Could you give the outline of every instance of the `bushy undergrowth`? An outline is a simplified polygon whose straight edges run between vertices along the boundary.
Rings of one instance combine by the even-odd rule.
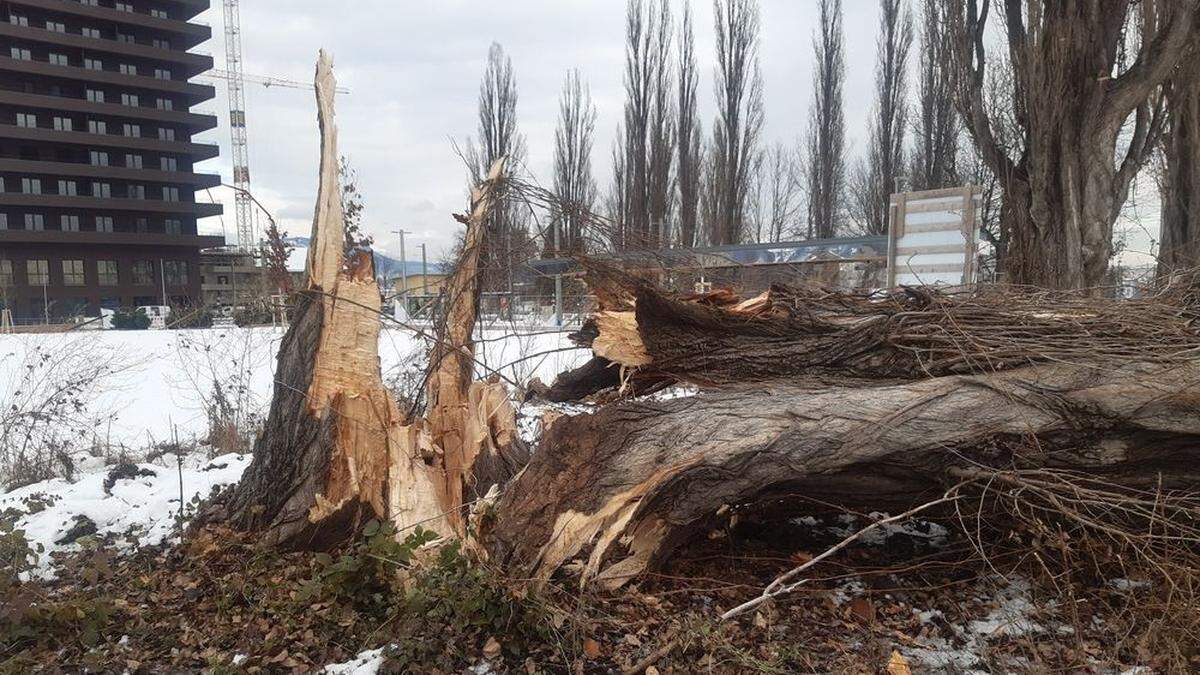
[[[131,663],[160,669],[221,671],[230,667],[233,653],[250,655],[235,671],[247,668],[313,670],[326,663],[345,661],[364,650],[388,645],[392,668],[402,672],[428,672],[438,666],[451,673],[478,656],[485,642],[494,635],[509,655],[535,653],[550,635],[551,623],[541,606],[484,567],[471,563],[454,544],[425,551],[434,535],[419,530],[399,539],[389,525],[371,522],[364,529],[362,538],[335,553],[281,553],[225,531],[200,531],[182,547],[147,549],[115,558],[102,547],[62,560],[57,581],[46,583],[11,580],[0,593],[0,672],[26,672],[69,662],[96,671],[137,670]],[[0,533],[0,553],[23,561],[21,544]]]

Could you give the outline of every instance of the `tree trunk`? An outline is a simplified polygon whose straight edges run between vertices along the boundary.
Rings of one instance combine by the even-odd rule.
[[[1107,129],[1089,129],[1085,134],[1075,124],[1061,121],[1030,139],[1031,147],[1016,171],[1000,178],[1004,188],[1000,228],[1010,236],[1005,265],[1010,279],[1016,283],[1054,289],[1094,288],[1102,285],[1112,254],[1113,226],[1126,199],[1127,187],[1120,185],[1112,158],[1099,148],[1113,148],[1116,142]],[[1062,114],[1064,119],[1075,119],[1076,113]]]
[[[464,255],[449,285],[452,302],[444,338],[433,356],[437,368],[430,382],[428,419],[407,423],[382,381],[378,352],[381,301],[369,252],[343,261],[344,216],[339,196],[333,102],[334,80],[330,59],[322,52],[317,68],[316,84],[321,142],[320,181],[307,266],[309,283],[298,299],[295,318],[281,342],[274,394],[265,427],[255,446],[254,457],[241,482],[203,514],[198,523],[224,522],[238,529],[257,532],[268,543],[297,548],[327,548],[351,538],[366,519],[386,519],[403,528],[418,524],[446,535],[461,535],[464,494],[480,494],[513,475],[526,456],[516,432],[514,413],[502,384],[473,382],[472,332],[478,301],[479,252],[504,162],[496,162],[486,181],[473,192]]]
[[[1200,2],[1153,2],[1064,0],[1052,3],[1005,0],[996,15],[1004,17],[1009,60],[1008,82],[989,78],[986,70],[989,60],[986,40],[989,5],[971,0],[946,0],[945,7],[956,81],[956,104],[983,159],[1005,189],[1000,229],[1009,242],[1006,269],[1010,282],[1056,289],[1096,288],[1103,282],[1113,250],[1112,232],[1132,181],[1157,142],[1163,127],[1159,91],[1188,50]],[[1130,120],[1128,137],[1123,149],[1116,143]],[[1127,44],[1137,44],[1136,58],[1128,59]],[[1138,41],[1128,40],[1131,24],[1139,30]],[[997,85],[1000,92],[985,96],[984,87]],[[994,109],[1011,97],[1011,110]]]
[[[894,512],[929,499],[955,480],[947,474],[951,466],[1052,467],[1099,473],[1126,485],[1151,485],[1161,477],[1167,487],[1194,487],[1200,478],[1200,402],[1194,391],[1200,366],[1161,367],[1133,364],[1113,370],[1057,364],[991,375],[942,377],[904,384],[820,387],[777,381],[714,391],[658,403],[626,402],[553,422],[529,465],[505,489],[495,508],[495,526],[484,534],[493,558],[518,577],[546,579],[577,554],[587,557],[581,583],[616,586],[663,561],[690,538],[720,525],[720,514],[772,501],[775,518],[805,511],[813,500]]]
[[[1166,169],[1162,187],[1161,237],[1159,263],[1159,274],[1165,276],[1173,272],[1200,267],[1200,65],[1196,62],[1200,55],[1200,49],[1194,49],[1190,59],[1181,64],[1168,88],[1167,97],[1169,131],[1163,144]]]

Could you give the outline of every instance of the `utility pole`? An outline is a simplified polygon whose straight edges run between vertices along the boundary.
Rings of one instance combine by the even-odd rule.
[[[422,261],[422,276],[423,294],[427,295],[429,294],[428,287],[429,286],[426,250],[426,243],[421,243]]]
[[[563,283],[561,269],[555,276],[555,318],[557,327],[562,327],[563,323]],[[561,229],[564,224],[561,219],[554,225],[554,246],[556,258],[561,259]]]
[[[160,277],[161,291],[162,295],[161,300],[163,306],[167,306],[167,294],[165,280],[165,272],[163,259],[159,258]]]
[[[401,264],[402,284],[401,298],[404,308],[405,317],[409,309],[408,304],[407,263],[405,245],[405,234],[412,234],[402,229],[397,229],[394,233],[399,235],[400,241]]]

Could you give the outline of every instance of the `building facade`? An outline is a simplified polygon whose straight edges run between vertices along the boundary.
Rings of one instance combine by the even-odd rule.
[[[217,145],[192,143],[193,135],[216,127],[216,116],[192,111],[193,107],[214,97],[214,87],[188,82],[213,66],[212,56],[188,51],[211,38],[211,28],[190,20],[209,7],[209,0],[4,0],[0,2],[0,301],[19,321],[54,320],[97,313],[99,309],[163,304],[188,305],[201,301],[199,250],[224,244],[222,237],[198,235],[197,219],[222,213],[220,204],[197,202],[196,193],[221,184],[219,175],[195,173],[194,163],[217,156]]]
[[[271,281],[270,276],[259,254],[245,251],[238,247],[228,247],[205,249],[200,255],[201,285],[204,305],[216,308],[238,308],[267,299],[282,292]],[[292,288],[302,288],[306,281],[303,266],[298,269],[289,268],[288,272],[291,279]]]

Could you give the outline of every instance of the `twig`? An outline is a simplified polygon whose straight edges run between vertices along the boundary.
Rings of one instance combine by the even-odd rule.
[[[788,584],[786,582],[858,540],[866,534],[884,525],[905,520],[924,510],[959,499],[958,490],[964,483],[959,483],[946,492],[942,497],[915,507],[898,515],[879,520],[870,524],[845,538],[819,555],[779,576],[764,589],[762,594],[727,611],[721,615],[720,620],[724,621],[744,613],[771,599],[791,592],[809,580],[804,579]]]

